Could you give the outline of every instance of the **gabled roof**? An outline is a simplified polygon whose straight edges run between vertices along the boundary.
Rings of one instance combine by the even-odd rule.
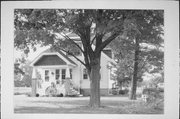
[[[58,65],[67,65],[67,64],[63,59],[58,56],[59,55],[53,54],[55,55],[45,55],[40,58],[39,57],[39,61],[38,59],[34,64],[34,66],[50,66],[55,65],[53,66]]]
[[[57,52],[65,58],[71,63],[75,65],[77,64],[69,58],[69,57],[59,50],[60,51],[53,51],[55,50],[48,48],[50,49],[45,50],[44,53],[48,53]]]
[[[59,57],[58,61],[59,59],[60,61],[55,62],[58,64],[62,63],[64,66],[65,62],[66,64],[70,64],[74,66],[78,65],[67,56],[62,52],[60,51],[56,51],[49,48],[50,49],[48,49],[44,51],[31,62],[32,67],[33,66],[39,61],[40,61],[43,56],[52,55],[58,56],[54,58],[58,59],[56,58]]]
[[[56,54],[57,52],[57,55],[62,56],[64,60],[65,60],[69,63],[66,64],[71,64],[76,66],[77,64],[73,61],[66,55],[62,52],[60,51],[54,51],[54,50],[50,48],[46,50],[39,55],[31,64],[32,65],[36,63],[42,56],[42,55],[46,55],[44,54],[49,55],[47,54],[52,55],[53,53]],[[80,39],[78,38],[80,38],[77,34],[70,32],[64,32],[64,34],[65,34],[69,37],[76,41],[80,41]],[[116,64],[116,63],[109,54],[104,51],[102,52],[102,56],[103,56],[109,61],[115,64]],[[93,48],[96,46],[92,45]]]

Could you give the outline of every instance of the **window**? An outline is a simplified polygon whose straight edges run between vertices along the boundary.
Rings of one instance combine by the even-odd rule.
[[[55,77],[57,81],[58,80],[60,76],[60,72],[59,69],[56,69],[55,75],[56,73]]]
[[[62,69],[62,73],[61,71],[62,75],[61,74],[62,77],[60,78],[65,79],[66,75],[66,69]]]
[[[48,82],[49,80],[49,70],[45,70],[45,81]]]
[[[83,69],[83,79],[88,79],[87,69]]]

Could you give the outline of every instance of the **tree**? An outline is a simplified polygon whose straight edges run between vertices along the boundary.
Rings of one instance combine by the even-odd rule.
[[[101,10],[103,9],[95,10],[73,9],[64,10],[60,9],[48,9],[50,10],[44,9],[16,9],[14,13],[15,35],[15,47],[24,50],[27,54],[30,48],[36,49],[36,44],[40,44],[44,46],[50,45],[52,47],[56,50],[61,50],[71,55],[85,66],[88,72],[90,80],[91,95],[90,96],[90,107],[100,107],[100,65],[101,51],[113,40],[120,35],[125,35],[130,28],[131,20],[128,20],[127,14],[131,11],[123,10]],[[82,43],[82,48],[72,39],[65,34],[66,31],[74,33],[79,36]],[[84,61],[81,60],[72,53],[72,45],[77,47],[82,53],[84,57]],[[63,38],[57,38],[57,34],[63,33]]]
[[[19,74],[24,75],[25,72],[20,68],[20,62],[19,64],[17,59],[14,64],[14,74],[17,75]]]
[[[29,87],[31,86],[32,72],[32,67],[30,66],[30,62],[26,59],[25,58],[23,55],[21,58],[16,58],[14,65],[14,83],[15,87],[19,87],[24,86]]]
[[[131,86],[130,99],[136,99],[136,92],[137,82],[139,78],[140,80],[144,72],[148,72],[153,73],[158,72],[163,70],[163,57],[164,55],[162,50],[160,50],[160,47],[162,47],[163,41],[162,37],[163,33],[163,28],[162,30],[163,24],[163,11],[159,10],[151,11],[152,10],[148,11],[136,11],[135,13],[133,10],[129,16],[132,20],[134,25],[138,31],[134,32],[133,30],[127,32],[127,38],[122,40],[117,39],[113,41],[110,45],[110,47],[112,47],[116,53],[117,58],[119,62],[123,62],[124,63],[119,63],[119,67],[121,67],[126,70],[119,69],[123,76],[125,74],[122,72],[125,72],[126,76],[132,77]],[[156,48],[149,48],[148,46],[154,47]],[[149,69],[153,68],[153,70]],[[121,48],[116,48],[119,47]]]

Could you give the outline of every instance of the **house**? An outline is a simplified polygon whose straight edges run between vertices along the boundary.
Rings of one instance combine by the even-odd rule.
[[[31,66],[33,67],[32,82],[32,93],[34,97],[36,94],[41,95],[47,95],[48,91],[48,88],[50,88],[50,86],[56,86],[54,87],[60,86],[59,90],[60,90],[61,95],[67,95],[71,92],[75,92],[77,94],[81,94],[85,96],[90,95],[90,81],[87,74],[86,68],[78,61],[73,57],[69,55],[62,51],[55,51],[51,49],[48,49],[44,51],[39,55],[32,61]],[[111,68],[108,66],[112,64],[110,63],[114,63],[116,62],[112,59],[111,54],[109,49],[106,49],[101,55],[101,68],[100,72],[101,74],[100,87],[100,91],[101,95],[107,95],[111,93],[112,85],[114,82],[111,78]],[[82,54],[81,53],[77,53],[77,57],[82,60],[84,59]]]

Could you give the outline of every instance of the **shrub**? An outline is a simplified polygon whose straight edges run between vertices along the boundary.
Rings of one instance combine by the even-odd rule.
[[[124,90],[126,95],[127,93],[128,95],[129,90],[127,89]]]
[[[118,93],[117,89],[115,88],[112,89],[112,94],[115,95],[119,94]]]
[[[123,90],[119,90],[119,94],[124,95],[125,93],[125,91]]]
[[[150,98],[155,98],[159,96],[160,91],[155,88],[145,88],[142,93],[143,94],[149,95],[147,96]]]
[[[128,94],[129,90],[127,89],[123,89],[125,90],[119,90],[119,94],[123,95]]]
[[[23,79],[21,80],[14,80],[14,86],[17,87],[31,87],[31,77],[27,75],[24,75]]]
[[[37,92],[36,97],[39,97],[39,94]]]
[[[159,88],[157,89],[161,92],[164,92],[164,88]]]
[[[63,96],[62,92],[61,94],[58,94],[57,97],[63,97]]]
[[[147,100],[146,104],[147,104],[152,107],[154,108],[158,108],[159,106],[163,105],[164,98],[163,93],[162,91],[157,88],[145,88],[142,93],[142,95],[147,95]]]
[[[22,81],[17,80],[15,81],[14,82],[14,86],[17,87],[25,87],[26,86],[24,82]]]
[[[17,92],[15,92],[14,95],[21,95],[21,93]]]

